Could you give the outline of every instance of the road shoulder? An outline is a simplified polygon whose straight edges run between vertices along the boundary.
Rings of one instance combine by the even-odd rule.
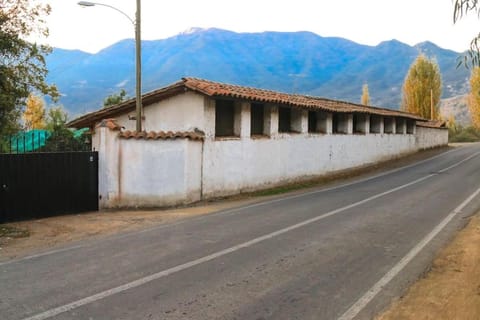
[[[473,216],[467,226],[457,234],[453,241],[439,253],[433,262],[432,267],[424,277],[420,279],[409,288],[405,295],[393,302],[387,310],[376,318],[376,320],[444,319],[457,320],[476,320],[480,318],[480,212]]]

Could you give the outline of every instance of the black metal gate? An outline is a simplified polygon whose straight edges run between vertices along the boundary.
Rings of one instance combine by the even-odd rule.
[[[14,221],[51,216],[68,213],[74,213],[98,210],[98,152],[56,152],[50,153],[0,154],[0,222]]]

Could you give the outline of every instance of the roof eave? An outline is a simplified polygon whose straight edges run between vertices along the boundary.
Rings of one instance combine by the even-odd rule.
[[[96,123],[106,118],[110,118],[129,112],[134,111],[136,107],[136,99],[133,98],[119,104],[99,110],[81,116],[67,123],[67,127],[76,128],[88,127],[93,128]],[[147,106],[164,99],[177,95],[177,94],[185,91],[185,86],[183,80],[167,87],[150,92],[142,95],[142,105]]]

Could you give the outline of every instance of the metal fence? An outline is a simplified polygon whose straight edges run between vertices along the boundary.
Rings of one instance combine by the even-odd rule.
[[[98,210],[98,152],[82,152],[22,153],[0,154],[0,223],[4,222],[46,217],[55,215]]]
[[[91,137],[89,133],[85,131],[71,132],[67,130],[60,132],[50,132],[46,130],[37,130],[24,131],[5,137],[0,137],[0,153],[15,153],[13,154],[36,152],[54,152],[77,151],[90,151],[91,145]]]

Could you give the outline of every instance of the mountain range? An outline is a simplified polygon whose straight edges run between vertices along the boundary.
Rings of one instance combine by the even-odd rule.
[[[147,92],[177,81],[184,76],[203,78],[210,80],[291,93],[297,93],[355,102],[359,103],[363,84],[368,84],[372,105],[398,109],[401,101],[401,88],[410,65],[421,52],[436,59],[441,70],[443,81],[443,99],[464,95],[468,90],[469,71],[462,67],[456,68],[459,53],[441,48],[429,41],[412,46],[393,40],[383,42],[376,46],[362,45],[346,39],[333,37],[323,37],[310,32],[281,32],[239,33],[218,29],[201,29],[197,28],[166,39],[151,41],[142,41],[142,72],[143,92]],[[105,97],[125,89],[130,97],[134,97],[135,79],[135,41],[128,38],[93,54],[80,51],[55,48],[47,58],[49,71],[48,81],[57,85],[62,95],[60,102],[69,112],[72,117],[101,108]]]

